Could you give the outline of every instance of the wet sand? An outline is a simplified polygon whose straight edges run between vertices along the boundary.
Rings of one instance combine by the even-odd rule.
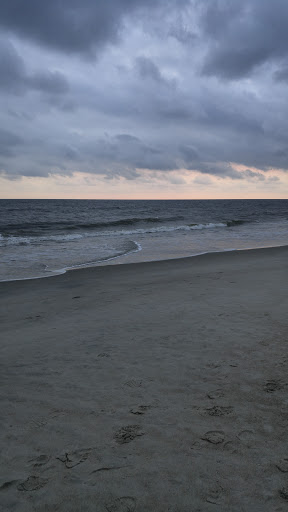
[[[211,512],[285,512],[288,505],[288,460],[287,437],[288,418],[287,375],[288,247],[207,255],[179,260],[100,267],[69,272],[63,275],[45,279],[0,283],[1,317],[1,426],[0,511],[139,512]]]

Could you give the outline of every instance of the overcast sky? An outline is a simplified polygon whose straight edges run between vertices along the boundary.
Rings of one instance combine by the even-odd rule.
[[[145,198],[288,197],[288,0],[92,0],[10,0],[0,2],[0,197]]]

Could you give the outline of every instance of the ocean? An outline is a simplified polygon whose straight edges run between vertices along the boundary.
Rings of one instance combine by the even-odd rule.
[[[150,261],[191,256],[204,253],[252,248],[288,245],[288,200],[9,200],[2,199],[0,203],[0,281],[51,276],[73,268],[134,261]]]

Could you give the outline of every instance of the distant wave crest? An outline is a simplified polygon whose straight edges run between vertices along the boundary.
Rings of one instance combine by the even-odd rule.
[[[151,218],[142,219],[134,218],[130,218],[107,223],[82,224],[78,224],[78,232],[76,232],[76,226],[66,226],[66,233],[62,233],[56,229],[53,233],[45,232],[45,228],[41,231],[41,224],[37,224],[39,231],[36,236],[33,232],[33,229],[28,232],[28,224],[26,233],[19,229],[16,235],[16,229],[13,234],[4,233],[0,233],[0,245],[21,245],[36,244],[44,242],[71,242],[90,237],[109,237],[126,236],[150,233],[161,233],[177,231],[188,231],[212,229],[226,228],[243,224],[243,221],[239,220],[211,223],[196,223],[181,225],[174,225],[150,226],[128,229],[124,229],[96,230],[100,227],[103,228],[127,226],[132,226],[141,222],[152,223],[163,222],[163,219]]]
[[[228,220],[227,222],[226,220],[227,227],[230,227],[245,224],[243,223],[247,223],[247,221],[239,220]]]
[[[73,231],[89,230],[122,226],[131,226],[142,223],[153,224],[183,220],[183,216],[177,216],[173,217],[146,217],[142,218],[140,217],[124,218],[105,222],[75,223],[67,221],[53,222],[44,222],[9,224],[0,224],[1,236],[10,235],[18,236],[25,235],[42,236],[42,234],[46,232]]]

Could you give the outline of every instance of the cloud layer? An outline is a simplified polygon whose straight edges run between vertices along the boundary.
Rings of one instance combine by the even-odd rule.
[[[0,135],[0,172],[8,179],[29,176],[71,175],[77,173],[101,175],[109,179],[122,177],[135,181],[147,170],[165,173],[185,170],[208,176],[215,176],[220,179],[271,184],[270,169],[288,170],[287,114],[288,34],[286,26],[288,3],[282,0],[204,0],[108,0],[104,3],[91,0],[52,0],[48,2],[12,0],[0,4],[0,105],[2,116]]]

